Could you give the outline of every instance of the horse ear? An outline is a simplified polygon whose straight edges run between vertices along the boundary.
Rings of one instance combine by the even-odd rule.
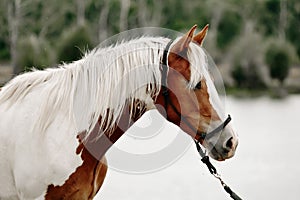
[[[197,25],[194,25],[179,41],[175,43],[171,50],[171,52],[172,52],[179,55],[186,54],[188,48],[191,41],[192,41],[195,29],[197,28]]]
[[[202,45],[203,42],[208,30],[209,26],[209,24],[208,24],[193,38],[193,42],[194,41],[200,45]]]

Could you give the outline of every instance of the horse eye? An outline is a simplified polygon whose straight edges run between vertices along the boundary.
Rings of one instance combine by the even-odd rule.
[[[201,89],[201,81],[199,81],[195,87],[195,89]]]

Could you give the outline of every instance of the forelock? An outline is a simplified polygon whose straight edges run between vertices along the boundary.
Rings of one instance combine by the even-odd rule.
[[[194,43],[191,43],[189,47],[188,52],[187,54],[190,65],[191,76],[190,79],[188,86],[188,87],[193,88],[195,87],[200,80],[202,80],[204,72],[208,70],[207,57],[204,50],[198,45]]]

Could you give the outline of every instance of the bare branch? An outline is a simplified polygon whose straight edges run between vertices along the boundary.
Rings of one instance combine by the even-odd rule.
[[[19,33],[19,27],[21,19],[21,0],[13,0],[15,1],[10,1],[8,4],[7,15],[9,28],[10,48],[11,60],[11,64],[13,68],[14,74],[19,73],[19,70],[17,64],[18,53],[17,48],[17,44]]]
[[[119,27],[120,31],[123,31],[128,29],[128,15],[130,7],[131,1],[132,0],[120,0],[120,5],[121,7],[120,12],[120,16]]]
[[[104,4],[101,11],[100,10],[100,14],[98,22],[98,38],[99,42],[103,41],[104,40],[108,37],[108,22],[109,6],[109,0],[104,0]]]
[[[85,0],[76,0],[77,8],[77,25],[84,25],[85,23]]]

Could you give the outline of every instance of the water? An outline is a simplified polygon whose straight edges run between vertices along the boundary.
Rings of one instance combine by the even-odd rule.
[[[265,97],[254,99],[238,99],[231,97],[227,97],[227,110],[232,116],[237,132],[239,133],[240,143],[235,157],[225,162],[213,162],[229,186],[244,199],[270,199],[274,200],[289,199],[297,199],[300,195],[299,184],[300,186],[300,158],[299,154],[300,150],[300,131],[299,127],[300,123],[299,119],[300,109],[300,95],[294,95],[282,100],[275,100]],[[206,168],[202,164],[198,156],[194,146],[191,145],[187,152],[176,162],[167,168],[155,173],[139,175],[125,174],[113,170],[109,170],[105,181],[96,199],[123,200],[129,200],[142,199],[146,200],[169,199],[173,200],[222,199],[230,199],[215,179],[211,176]]]

